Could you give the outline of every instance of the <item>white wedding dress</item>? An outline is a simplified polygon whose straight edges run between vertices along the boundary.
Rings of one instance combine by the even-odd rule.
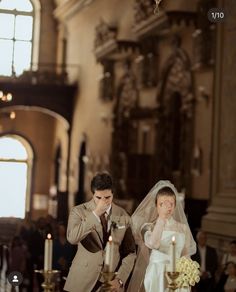
[[[152,248],[148,264],[145,275],[144,282],[145,292],[166,292],[170,290],[167,287],[167,280],[165,274],[166,271],[170,270],[170,249],[173,235],[175,236],[176,246],[176,259],[180,258],[183,254],[186,242],[186,234],[182,228],[174,228],[177,222],[172,219],[169,223],[170,229],[177,229],[175,230],[163,230],[161,236],[159,240],[159,245],[157,250]],[[150,243],[149,238],[152,232],[153,231],[147,231],[144,237],[146,245],[150,247]],[[187,288],[181,288],[174,291],[179,292],[187,292],[191,290]]]
[[[180,197],[177,190],[171,182],[166,180],[161,180],[156,183],[136,209],[131,218],[133,233],[138,247],[136,263],[129,284],[127,292],[166,292],[168,291],[165,273],[170,268],[170,258],[172,237],[175,236],[176,248],[176,259],[177,259],[183,256],[188,257],[196,253],[196,244],[193,238],[183,207],[183,201]],[[157,202],[158,196],[166,192],[170,193],[174,193],[176,201],[175,209],[170,218],[166,219],[160,218],[158,214]],[[183,288],[174,291],[179,292],[186,292],[190,290],[187,288]],[[160,191],[165,188],[167,188],[163,192]],[[172,190],[169,192],[168,189]]]

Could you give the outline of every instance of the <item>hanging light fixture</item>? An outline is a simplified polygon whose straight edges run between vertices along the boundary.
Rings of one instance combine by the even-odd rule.
[[[12,101],[13,96],[12,95],[11,93],[4,93],[4,92],[0,90],[0,100],[4,102],[8,102]]]
[[[1,89],[0,91],[0,103],[2,102],[4,103],[11,102],[13,98],[12,94],[10,93],[4,93]],[[10,112],[4,112],[6,113],[1,112],[0,114],[0,118],[4,117],[8,117],[13,120],[14,119],[16,118],[16,114],[13,110],[12,112],[8,113]],[[3,127],[0,123],[0,131],[1,133]],[[1,0],[0,1],[1,3]]]
[[[16,118],[16,113],[13,111],[10,112],[10,117],[9,115],[10,119],[12,119],[12,120]]]

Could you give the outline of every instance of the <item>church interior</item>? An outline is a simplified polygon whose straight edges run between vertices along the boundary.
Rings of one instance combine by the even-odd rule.
[[[2,280],[9,267],[4,266],[14,252],[22,257],[13,269],[28,273],[24,291],[40,291],[35,286],[35,265],[42,260],[44,237],[48,230],[56,237],[65,237],[68,215],[72,207],[91,199],[90,181],[97,172],[108,171],[115,181],[115,200],[131,215],[138,204],[158,180],[165,179],[173,182],[184,201],[185,211],[194,236],[201,228],[207,236],[207,244],[216,249],[220,261],[236,238],[236,152],[235,148],[236,134],[236,100],[234,96],[236,89],[236,48],[234,44],[236,40],[236,2],[231,0],[19,0],[0,0],[0,200],[1,291],[7,291]],[[72,246],[68,253],[68,263],[74,251]],[[211,11],[217,11],[219,18],[212,18]]]

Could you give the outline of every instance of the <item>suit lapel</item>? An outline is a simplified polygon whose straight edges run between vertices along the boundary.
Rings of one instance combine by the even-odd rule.
[[[107,219],[108,219],[108,224],[109,232],[111,231],[111,234],[114,239],[114,230],[111,230],[111,226],[114,223],[118,225],[120,224],[120,215],[119,208],[113,203],[112,202],[112,207],[109,215]],[[97,235],[97,238],[102,248],[103,244],[103,235],[102,226],[100,223],[99,228],[98,228],[94,230]],[[90,212],[92,212],[95,208],[95,204],[93,199],[86,203],[86,209]]]
[[[120,225],[120,214],[119,210],[115,204],[113,202],[112,205],[110,217],[109,220],[110,220],[109,225],[109,232],[111,232],[111,236],[113,237],[113,241],[115,237],[114,236],[114,229],[112,227],[113,224],[118,225]]]
[[[117,207],[113,202],[112,205],[110,217],[111,222],[119,223],[120,221],[120,215],[119,208],[117,208]]]

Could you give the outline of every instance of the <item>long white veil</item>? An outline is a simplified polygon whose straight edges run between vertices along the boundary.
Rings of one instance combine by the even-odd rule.
[[[170,181],[165,180],[161,180],[152,188],[143,200],[139,205],[133,214],[131,218],[132,224],[132,228],[136,243],[138,246],[138,251],[136,263],[133,272],[128,288],[128,292],[139,292],[144,291],[143,282],[147,265],[148,265],[150,251],[145,245],[142,238],[141,231],[142,226],[146,223],[153,223],[157,220],[158,216],[157,210],[155,202],[156,196],[161,189],[165,187],[169,187],[175,193],[176,199],[176,205],[175,210],[173,214],[173,218],[178,222],[182,223],[186,226],[186,230],[189,238],[187,243],[185,256],[190,256],[196,253],[196,244],[194,240],[191,232],[189,226],[183,207],[181,200],[178,195],[178,192],[174,186]]]

